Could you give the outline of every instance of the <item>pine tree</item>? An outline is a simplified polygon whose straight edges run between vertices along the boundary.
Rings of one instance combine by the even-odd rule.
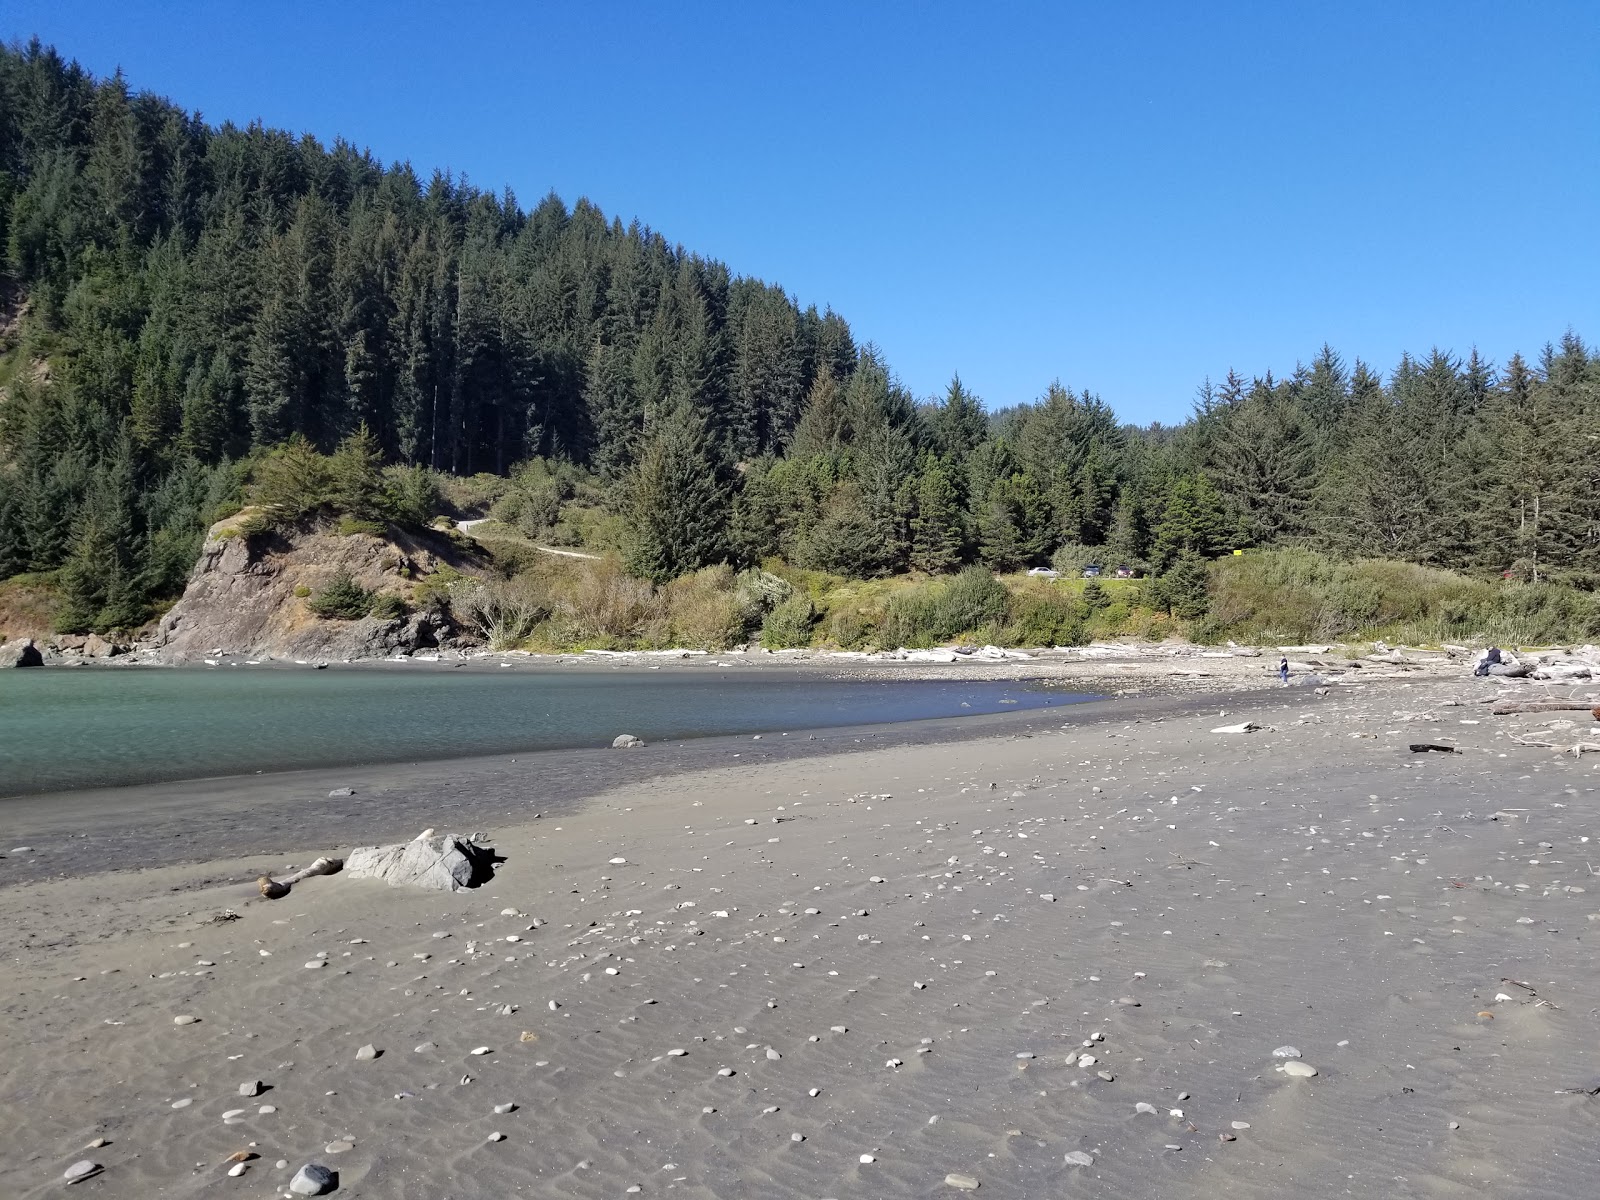
[[[690,407],[675,407],[656,425],[628,481],[627,498],[630,538],[624,557],[630,573],[658,583],[727,559],[729,552],[726,535],[732,492],[722,463],[714,452],[703,420]]]
[[[929,459],[918,476],[914,515],[911,522],[910,563],[916,569],[933,575],[954,570],[962,561],[965,537],[960,495],[950,474],[940,459]]]

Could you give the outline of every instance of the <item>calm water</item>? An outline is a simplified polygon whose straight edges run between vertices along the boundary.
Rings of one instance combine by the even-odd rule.
[[[558,671],[131,669],[18,670],[0,673],[0,796],[303,768],[445,758],[516,751],[603,746],[623,731],[651,741],[720,734],[768,732],[1010,711],[1091,699],[1030,683],[830,680],[744,668],[729,673],[701,667],[690,673],[638,670],[568,673]]]

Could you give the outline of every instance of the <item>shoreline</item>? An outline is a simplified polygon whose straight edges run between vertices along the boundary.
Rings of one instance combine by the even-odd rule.
[[[435,790],[430,826],[485,829],[504,861],[485,887],[451,895],[317,876],[276,902],[259,896],[253,874],[323,853],[322,801],[239,808],[234,821],[294,814],[276,851],[170,865],[175,838],[145,868],[36,879],[0,889],[0,945],[13,987],[0,1037],[0,1103],[10,1118],[0,1177],[19,1200],[59,1194],[66,1167],[86,1157],[104,1170],[76,1187],[95,1197],[182,1197],[233,1187],[275,1193],[307,1161],[339,1171],[338,1196],[443,1194],[469,1177],[476,1194],[820,1197],[914,1198],[943,1192],[947,1174],[968,1175],[1001,1200],[1092,1191],[1110,1196],[1389,1197],[1583,1195],[1590,1164],[1573,1150],[1594,1101],[1572,1091],[1600,1071],[1590,995],[1600,972],[1581,944],[1599,917],[1585,864],[1596,810],[1595,763],[1515,744],[1518,722],[1480,722],[1493,683],[1470,680],[1099,702],[1032,729],[1044,711],[959,719],[944,731],[858,730],[794,747],[737,739],[662,773],[639,752],[596,752],[640,774],[594,785],[575,807],[534,819],[526,793],[544,774],[518,762],[518,804],[483,824],[457,824],[470,799]],[[1461,754],[1409,754],[1419,740],[1459,743]],[[1246,736],[1214,732],[1244,718],[1264,727]],[[234,1152],[247,1156],[243,1181],[226,1179]]]
[[[652,743],[639,749],[574,748],[292,770],[18,795],[0,801],[7,845],[0,848],[0,891],[35,879],[71,877],[240,856],[297,853],[312,845],[333,854],[342,846],[404,840],[423,826],[474,828],[569,815],[591,798],[610,790],[731,765],[752,769],[841,753],[1035,736],[1068,727],[1153,719],[1228,708],[1226,701],[1257,693],[1113,697],[1009,712],[815,728],[759,735],[730,734]],[[1267,706],[1291,706],[1306,694],[1266,690],[1257,697]],[[353,788],[352,796],[331,798],[334,788]],[[28,856],[5,852],[26,844]]]

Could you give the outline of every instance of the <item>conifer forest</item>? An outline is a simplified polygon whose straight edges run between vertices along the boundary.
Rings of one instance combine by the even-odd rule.
[[[1130,426],[1094,392],[1044,379],[1031,403],[989,408],[956,377],[939,396],[912,395],[870,338],[840,315],[673,243],[664,233],[549,194],[535,203],[277,129],[208,124],[170,101],[88,73],[37,42],[0,50],[0,580],[23,575],[57,591],[62,629],[136,629],[181,592],[208,525],[274,488],[307,500],[300,511],[427,525],[473,477],[522,480],[513,519],[552,532],[574,501],[593,514],[578,543],[614,554],[630,576],[657,586],[709,566],[781,563],[851,579],[1056,566],[1073,575],[1090,562],[1151,581],[1148,600],[1198,620],[1207,611],[1207,573],[1232,552],[1296,548],[1339,562],[1395,560],[1525,589],[1558,589],[1592,621],[1600,568],[1600,356],[1569,329],[1498,363],[1470,348],[1419,348],[1396,363],[1369,364],[1324,344],[1287,376],[1228,369],[1225,347],[1182,425]],[[295,484],[306,463],[319,464],[326,496]]]

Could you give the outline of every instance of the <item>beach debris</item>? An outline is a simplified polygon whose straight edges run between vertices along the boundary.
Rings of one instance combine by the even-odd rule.
[[[337,1185],[338,1174],[324,1165],[308,1162],[299,1169],[289,1183],[289,1191],[296,1195],[316,1196],[324,1194],[334,1189]]]
[[[1262,730],[1264,727],[1254,721],[1245,721],[1240,723],[1213,728],[1211,732],[1215,734],[1243,734]]]
[[[96,1175],[104,1169],[101,1165],[91,1160],[86,1159],[73,1163],[64,1173],[63,1177],[69,1185],[77,1183]]]
[[[1073,1151],[1065,1153],[1064,1160],[1067,1165],[1088,1167],[1093,1165],[1095,1159],[1089,1153],[1082,1151]]]
[[[345,798],[354,796],[356,794],[355,789],[348,787],[339,787],[329,791],[328,798]]]
[[[288,895],[293,885],[309,877],[335,874],[342,869],[344,861],[336,858],[320,857],[309,866],[296,871],[280,880],[274,880],[271,876],[263,875],[258,878],[258,885],[263,898],[276,899]]]
[[[433,834],[429,831],[410,842],[384,846],[359,848],[351,851],[344,864],[344,872],[348,877],[378,879],[392,886],[412,886],[441,891],[457,891],[478,886],[492,879],[496,856],[492,848],[453,834]]]
[[[1301,1052],[1295,1047],[1291,1045],[1282,1045],[1272,1051],[1273,1057],[1288,1059],[1297,1059],[1301,1057]]]
[[[1427,753],[1432,752],[1452,754],[1460,752],[1458,748],[1449,745],[1426,743],[1412,743],[1408,746],[1412,753]]]
[[[264,1083],[260,1080],[253,1080],[240,1084],[238,1091],[238,1095],[249,1098],[260,1095],[264,1088]]]
[[[627,749],[643,747],[647,744],[635,735],[629,734],[620,734],[612,742],[612,749]]]
[[[1492,716],[1532,713],[1577,711],[1591,711],[1595,708],[1593,700],[1553,700],[1549,699],[1533,700],[1508,699],[1495,702],[1489,710]]]

